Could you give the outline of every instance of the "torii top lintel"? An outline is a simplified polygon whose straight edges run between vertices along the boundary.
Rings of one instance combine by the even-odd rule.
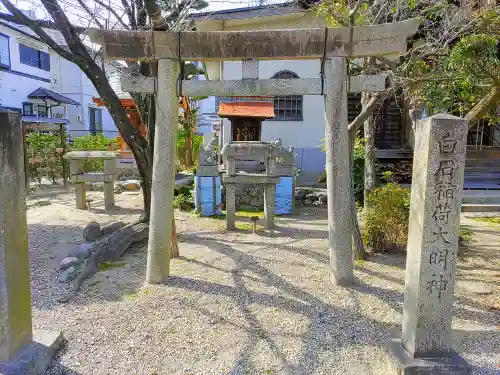
[[[348,28],[326,28],[255,31],[178,32],[144,31],[117,31],[97,29],[90,29],[90,40],[103,46],[106,58],[121,60],[143,60],[176,59],[195,61],[199,60],[288,59],[319,59],[323,57],[358,57],[394,54],[406,51],[408,38],[416,33],[421,22],[420,18],[401,22]]]

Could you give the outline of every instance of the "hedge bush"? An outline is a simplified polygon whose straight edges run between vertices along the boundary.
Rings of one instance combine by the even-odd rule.
[[[88,134],[81,137],[76,137],[73,141],[71,147],[71,151],[105,151],[116,150],[118,147],[118,142],[117,138],[108,138],[101,134],[93,135]],[[87,172],[94,171],[102,171],[104,168],[104,161],[100,160],[94,160],[90,161],[87,161],[84,166],[84,170]]]
[[[44,177],[50,179],[53,183],[62,178],[63,172],[63,161],[62,157],[63,146],[61,142],[60,135],[47,133],[29,133],[26,137],[26,144],[28,157],[27,164],[28,178],[36,180],[40,183]]]
[[[41,183],[43,178],[49,178],[54,184],[63,178],[63,150],[64,146],[61,141],[61,135],[56,133],[43,133],[33,132],[27,134],[26,139],[27,152],[28,156],[27,165],[28,175],[31,180],[35,180]],[[75,138],[71,144],[66,146],[67,150],[107,151],[117,149],[117,139],[106,138],[101,134],[96,135],[87,135]],[[104,167],[104,161],[90,161],[85,164],[85,171],[101,171]]]
[[[173,205],[174,209],[178,209],[182,211],[191,211],[195,208],[193,192],[192,188],[186,186],[182,186],[177,190],[177,194],[174,198]]]
[[[369,201],[370,207],[364,218],[364,224],[363,239],[365,246],[373,251],[405,252],[407,243],[411,190],[407,188],[404,188],[395,183],[390,182],[384,186],[374,189],[369,196]]]

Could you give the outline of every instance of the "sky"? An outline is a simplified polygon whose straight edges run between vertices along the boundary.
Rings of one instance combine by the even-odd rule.
[[[266,4],[284,2],[283,0],[279,1],[273,0],[207,0],[209,7],[202,10],[203,12],[220,10],[225,9],[238,8]],[[85,10],[80,6],[76,0],[57,0],[71,21],[82,26],[86,26],[91,22],[91,18]],[[24,10],[34,10],[37,18],[42,19],[50,19],[46,11],[38,0],[11,0],[15,5]],[[108,18],[108,11],[105,10],[92,0],[83,0],[90,9],[96,10],[102,20]],[[106,4],[111,4],[114,10],[120,15],[123,13],[123,7],[120,0],[100,0]],[[112,24],[116,22],[116,17],[110,16]],[[0,4],[1,11],[5,11],[5,8]]]

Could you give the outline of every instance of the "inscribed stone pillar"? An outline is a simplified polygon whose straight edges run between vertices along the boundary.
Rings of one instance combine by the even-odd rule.
[[[26,191],[24,173],[23,131],[19,114],[0,107],[0,363],[10,361],[19,349],[32,341],[32,330],[30,280],[26,212]]]
[[[170,262],[172,225],[176,144],[175,140],[178,123],[178,104],[177,81],[179,73],[179,65],[177,61],[165,59],[158,60],[158,62],[156,126],[154,143],[151,206],[146,279],[147,283],[156,284],[161,283],[168,278]]]
[[[235,215],[236,211],[235,198],[235,184],[231,183],[226,183],[225,189],[226,199],[226,226],[229,231],[235,229]]]
[[[416,141],[413,169],[412,192],[407,253],[406,280],[403,325],[403,344],[408,353],[414,357],[431,356],[441,356],[450,350],[450,339],[455,270],[457,258],[459,224],[468,126],[466,120],[446,115],[437,115],[417,123]]]
[[[328,206],[329,245],[332,282],[337,285],[350,285],[353,280],[352,235],[350,224],[350,192],[351,184],[349,162],[349,151],[347,105],[347,87],[346,62],[345,58],[339,57],[326,60],[325,73],[327,84],[325,99],[326,131],[326,163]]]
[[[465,361],[452,351],[450,338],[452,319],[455,270],[457,260],[458,238],[468,126],[465,119],[447,115],[437,115],[425,120],[418,121],[416,126],[408,241],[407,250],[405,293],[403,312],[402,340],[400,346],[393,342],[390,351],[394,357],[398,358],[404,374],[422,373],[437,374],[467,374],[469,369]],[[422,372],[414,372],[410,369],[421,369]]]

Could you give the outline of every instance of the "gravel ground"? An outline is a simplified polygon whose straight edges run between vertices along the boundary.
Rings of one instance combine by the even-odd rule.
[[[70,249],[82,242],[81,230],[92,219],[104,224],[116,220],[132,221],[140,215],[141,195],[123,194],[116,197],[120,208],[111,215],[104,213],[99,193],[90,193],[95,196],[92,212],[75,210],[73,194],[64,194],[53,198],[50,206],[29,208],[28,215],[31,258],[34,327],[63,331],[67,342],[47,374],[134,374],[149,375],[196,374],[384,374],[380,346],[384,339],[400,336],[404,278],[404,259],[396,256],[377,256],[356,266],[357,285],[350,289],[333,287],[330,281],[328,267],[326,211],[319,208],[303,209],[299,216],[278,218],[276,232],[253,235],[248,231],[226,232],[222,220],[200,218],[184,213],[176,213],[181,257],[172,261],[170,278],[166,285],[144,287],[146,255],[146,245],[136,246],[125,256],[121,267],[102,271],[87,282],[75,300],[66,305],[54,302],[63,292],[63,287],[57,283],[57,265]],[[454,314],[454,346],[474,367],[474,375],[498,374],[500,361],[499,317],[496,297],[471,295],[458,290]],[[494,244],[489,236],[487,245],[478,240],[459,266],[459,275],[471,275],[498,287],[500,262],[498,258],[500,242],[497,234]],[[489,272],[486,280],[480,275]]]

